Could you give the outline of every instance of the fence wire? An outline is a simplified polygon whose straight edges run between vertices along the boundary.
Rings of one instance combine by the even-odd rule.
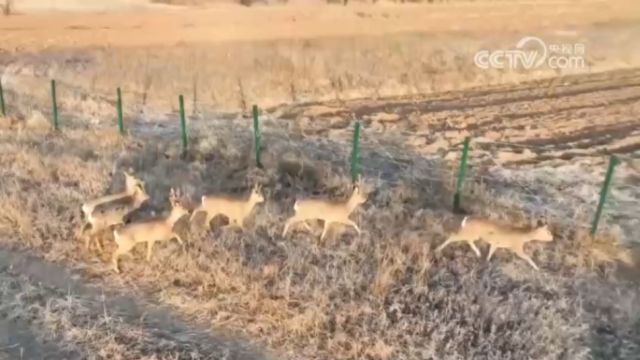
[[[484,202],[536,216],[541,215],[553,218],[556,222],[577,227],[591,227],[590,218],[595,208],[602,179],[589,178],[589,182],[582,185],[589,196],[566,190],[577,186],[574,181],[541,181],[541,176],[521,175],[517,170],[497,169],[481,169],[471,164],[463,189],[463,202],[478,196],[477,189],[482,189]],[[399,136],[417,136],[430,134],[393,129],[389,134],[368,132],[364,127],[360,147],[360,171],[366,177],[375,178],[391,186],[402,181],[412,181],[416,186],[431,187],[452,192],[458,165],[436,157],[425,157],[409,151],[393,138]],[[270,152],[278,153],[293,152],[317,161],[333,164],[347,174],[352,130],[327,128],[325,122],[315,130],[305,129],[301,126],[297,134],[292,133],[296,122],[275,118],[263,113],[261,119],[263,143]],[[62,132],[67,127],[117,128],[116,89],[111,93],[89,93],[79,86],[57,80],[57,99]],[[179,143],[178,99],[157,99],[144,92],[122,89],[125,129],[135,137],[174,137]],[[215,136],[248,150],[252,143],[252,124],[247,116],[237,112],[221,113],[216,103],[185,98],[185,104],[190,137]],[[52,117],[52,103],[47,84],[43,82],[35,92],[33,86],[27,91],[5,85],[5,103],[9,114],[27,109],[38,111],[46,118]],[[637,224],[640,191],[636,185],[614,183],[605,215],[605,223],[612,219]],[[545,150],[545,146],[499,141],[478,140],[472,143],[478,147],[497,146]],[[633,166],[640,162],[640,153],[618,155],[620,160]],[[461,142],[450,146],[454,149],[462,148]]]

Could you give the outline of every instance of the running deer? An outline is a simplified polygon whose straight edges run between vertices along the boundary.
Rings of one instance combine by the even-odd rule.
[[[236,226],[243,228],[244,221],[251,213],[256,204],[265,202],[262,194],[260,185],[255,185],[252,190],[249,196],[244,198],[222,195],[203,195],[201,199],[201,204],[193,210],[190,221],[194,220],[196,214],[200,212],[206,212],[205,224],[208,226],[211,220],[216,216],[220,214],[225,215],[229,220],[228,226]]]
[[[127,197],[133,195],[137,187],[141,188],[143,192],[145,191],[144,184],[141,180],[133,176],[126,172],[123,172],[125,176],[125,190],[122,192],[114,194],[106,195],[100,197],[86,202],[81,206],[82,211],[85,219],[88,219],[89,216],[97,206]]]
[[[436,249],[436,252],[440,252],[445,247],[454,242],[466,241],[479,258],[482,255],[473,242],[480,239],[490,244],[490,249],[486,260],[489,261],[496,249],[501,248],[510,250],[518,256],[528,262],[535,270],[539,270],[535,263],[524,251],[524,244],[534,240],[548,242],[553,241],[553,236],[548,227],[539,222],[538,227],[531,229],[517,228],[505,225],[492,220],[471,218],[465,217],[462,222],[459,230],[449,236],[447,240]]]
[[[95,237],[102,231],[120,224],[124,224],[125,218],[134,211],[140,208],[143,203],[147,201],[149,197],[140,184],[136,184],[132,194],[94,206],[92,210],[87,217],[86,222],[81,231],[81,235],[85,238],[85,248],[89,249],[91,242],[95,240],[98,251],[103,252],[101,241]]]
[[[286,236],[290,226],[296,223],[303,222],[307,230],[311,230],[306,223],[307,220],[324,220],[324,228],[320,240],[324,239],[331,224],[336,223],[352,226],[360,236],[361,231],[357,224],[353,221],[349,219],[350,214],[360,205],[366,202],[367,196],[362,193],[361,181],[360,180],[347,200],[309,199],[301,199],[296,201],[294,205],[295,215],[288,219],[285,224],[282,236]]]
[[[137,243],[147,243],[147,251],[146,260],[149,261],[151,257],[153,245],[158,241],[169,241],[175,237],[180,244],[184,249],[184,243],[182,239],[174,230],[174,226],[181,218],[189,213],[187,209],[180,204],[176,191],[172,188],[170,194],[171,211],[168,216],[157,218],[135,223],[131,223],[114,230],[114,237],[117,248],[114,252],[112,258],[112,265],[115,272],[120,272],[118,261],[121,256],[129,253]]]

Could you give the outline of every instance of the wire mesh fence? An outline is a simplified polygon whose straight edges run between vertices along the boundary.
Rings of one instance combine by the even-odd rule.
[[[486,169],[473,166],[474,149],[489,146],[542,150],[543,146],[506,142],[469,139],[453,146],[460,149],[459,162],[446,161],[438,156],[421,156],[405,148],[383,133],[369,133],[365,127],[360,135],[360,121],[349,127],[327,128],[326,124],[318,124],[316,130],[301,127],[293,121],[279,119],[254,107],[252,113],[220,113],[213,104],[176,95],[176,99],[150,99],[144,92],[114,89],[113,94],[89,94],[80,87],[60,81],[52,82],[49,88],[44,83],[31,87],[28,93],[21,92],[7,83],[0,87],[1,110],[9,116],[21,113],[36,113],[51,122],[51,127],[63,131],[67,128],[110,128],[133,137],[144,139],[175,139],[176,145],[181,144],[183,154],[189,152],[191,146],[201,146],[205,137],[214,145],[216,139],[227,142],[248,156],[254,156],[256,165],[269,164],[262,159],[289,153],[316,163],[328,164],[331,169],[355,180],[357,175],[378,180],[384,186],[392,186],[403,180],[425,189],[435,196],[450,195],[453,209],[478,200],[485,206],[499,206],[533,216],[544,217],[558,223],[574,227],[589,228],[595,233],[600,222],[610,225],[618,224],[625,234],[632,234],[640,222],[638,209],[640,193],[637,186],[617,183],[612,169],[608,182],[591,174],[572,174],[571,178],[558,177],[555,173],[537,169],[508,169],[497,167]],[[619,163],[634,164],[638,161],[638,154],[624,154],[619,157]],[[417,135],[411,132],[396,131],[393,136]],[[466,146],[469,160],[463,156]]]

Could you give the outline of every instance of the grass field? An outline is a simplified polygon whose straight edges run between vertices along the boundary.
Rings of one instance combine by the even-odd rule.
[[[635,359],[640,351],[640,292],[637,281],[638,173],[640,82],[636,50],[631,44],[640,27],[630,1],[613,8],[596,1],[545,1],[527,13],[527,22],[512,15],[529,8],[527,2],[333,7],[294,6],[249,8],[224,6],[195,10],[189,8],[78,14],[25,14],[0,22],[0,66],[10,116],[0,122],[0,357],[33,358],[160,359],[469,359]],[[121,260],[122,275],[111,272],[109,261],[115,245],[107,233],[104,254],[85,250],[76,235],[82,223],[79,208],[84,200],[123,188],[122,170],[131,170],[145,181],[151,200],[134,217],[134,221],[167,212],[169,188],[179,187],[185,204],[192,207],[204,192],[246,193],[255,182],[264,186],[266,202],[256,208],[244,231],[220,227],[225,219],[215,219],[210,231],[200,221],[179,223],[176,230],[188,241],[184,252],[176,242],[157,244],[151,261],[145,262],[142,247]],[[463,218],[451,212],[453,182],[463,137],[473,136],[469,173],[462,197],[466,211],[520,225],[533,225],[540,215],[548,219],[556,241],[527,244],[527,251],[542,270],[537,272],[511,253],[498,251],[490,262],[477,258],[466,245],[450,246],[441,255],[433,252]],[[300,226],[284,239],[280,233],[296,198],[305,195],[343,197],[349,193],[349,144],[353,118],[363,121],[361,169],[370,197],[353,218],[364,231],[360,237],[350,228],[336,227],[323,243],[318,240],[322,227],[313,223],[311,233]],[[552,42],[586,42],[590,66],[577,73],[479,71],[469,60],[478,49],[512,46],[528,32]],[[587,234],[609,154],[621,156],[601,232],[594,239]],[[251,125],[246,116],[252,103],[263,106],[263,170],[254,166]],[[181,158],[175,99],[180,92],[187,96],[190,150]],[[122,139],[116,132],[113,94],[116,86],[124,87],[128,136]],[[59,79],[60,132],[50,131],[49,78]],[[486,257],[488,246],[478,243]]]

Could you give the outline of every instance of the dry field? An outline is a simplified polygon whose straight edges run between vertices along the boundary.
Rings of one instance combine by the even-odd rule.
[[[42,2],[25,0],[24,14],[0,19],[0,70],[10,116],[0,122],[0,358],[205,359],[637,359],[640,352],[640,298],[637,245],[640,226],[640,54],[631,44],[640,32],[636,2],[554,1],[537,2],[482,2],[423,5],[239,7],[230,4],[201,9],[158,7],[139,1],[112,1],[119,13],[32,13]],[[188,242],[184,253],[176,242],[156,244],[153,259],[145,263],[142,248],[122,260],[123,275],[113,274],[108,263],[115,245],[107,233],[104,254],[85,250],[76,235],[82,223],[79,208],[83,200],[123,188],[122,170],[131,170],[143,179],[152,200],[134,215],[133,221],[168,211],[169,188],[179,187],[192,207],[204,192],[246,193],[254,182],[264,185],[266,202],[258,206],[243,231],[219,227],[225,219],[214,219],[210,232],[200,222],[179,222],[177,230]],[[466,245],[453,245],[441,254],[432,252],[462,219],[450,210],[454,176],[464,136],[473,136],[469,173],[462,201],[466,211],[526,226],[545,215],[556,237],[554,243],[529,243],[527,251],[542,270],[536,273],[511,253],[498,251],[490,262],[476,257]],[[369,200],[353,217],[364,234],[336,226],[325,242],[318,242],[321,226],[312,223],[312,233],[299,226],[284,239],[280,232],[296,197],[306,195],[347,196],[349,144],[353,118],[363,121],[361,169],[369,191]],[[572,74],[551,71],[480,71],[470,60],[477,49],[511,47],[527,33],[552,42],[581,42],[587,45],[587,68]],[[599,237],[589,237],[588,230],[609,154],[621,156]],[[254,167],[251,124],[246,115],[252,103],[263,105],[263,170]],[[175,99],[180,92],[187,96],[190,149],[181,157]],[[127,137],[116,134],[113,93],[116,86],[124,87]],[[49,78],[57,78],[61,132],[50,130]],[[60,2],[77,10],[79,2]]]

